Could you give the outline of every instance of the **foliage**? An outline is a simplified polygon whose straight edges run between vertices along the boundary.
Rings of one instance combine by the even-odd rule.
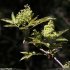
[[[32,12],[31,8],[27,5],[23,6],[26,8],[24,9],[19,12],[18,13],[15,17],[14,13],[11,14],[11,18],[13,19],[9,20],[11,19],[1,19],[1,20],[6,22],[11,24],[5,25],[5,27],[18,27],[20,29],[25,29],[31,26],[34,27],[42,23],[50,20],[50,19],[54,19],[51,17],[45,17],[41,19],[37,19],[37,17],[33,18],[34,13]]]
[[[52,48],[56,48],[53,46],[57,46],[56,47],[60,45],[56,45],[58,44],[55,42],[60,42],[61,43],[63,41],[69,41],[61,36],[61,35],[67,31],[68,29],[61,31],[57,32],[55,31],[55,27],[52,20],[50,20],[47,25],[44,25],[44,29],[43,30],[42,29],[40,33],[35,30],[32,35],[34,34],[34,38],[32,38],[32,42],[35,44],[42,44],[51,49]]]
[[[28,5],[25,5],[25,9],[24,9],[19,12],[18,13],[15,17],[14,13],[11,14],[11,18],[13,19],[9,20],[11,19],[1,19],[1,20],[6,22],[11,24],[4,25],[6,26],[4,27],[16,27],[20,29],[21,31],[22,29],[23,35],[25,33],[27,34],[23,37],[27,37],[25,38],[26,40],[24,41],[28,40],[29,45],[30,43],[34,45],[36,46],[34,47],[36,47],[40,50],[42,45],[45,45],[45,47],[48,47],[49,51],[50,49],[52,53],[52,50],[60,46],[62,42],[68,41],[68,40],[62,37],[62,34],[66,32],[68,29],[62,31],[56,32],[55,30],[54,21],[52,21],[56,19],[51,17],[46,17],[39,19],[37,18],[39,17],[33,17],[34,14],[31,9]],[[36,54],[41,55],[39,54],[45,55],[42,53],[37,53],[37,52],[33,50],[33,52],[28,52],[30,51],[26,52],[20,52],[25,55],[21,58],[21,60],[30,58],[32,55],[38,55]],[[44,24],[44,26],[42,30],[41,31],[37,31],[34,27],[39,26],[37,25],[42,25],[40,24]],[[32,32],[28,35],[27,31],[31,32],[28,30],[32,29]],[[48,25],[47,22],[46,21],[48,21]]]

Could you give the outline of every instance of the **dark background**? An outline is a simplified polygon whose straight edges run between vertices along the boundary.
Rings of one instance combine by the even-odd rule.
[[[10,19],[10,15],[12,11],[13,11],[16,15],[18,11],[24,8],[25,3],[26,4],[30,5],[30,6],[33,11],[36,17],[38,14],[40,19],[41,18],[46,16],[50,16],[50,15],[55,17],[57,18],[56,23],[58,23],[54,25],[56,25],[56,29],[59,30],[65,29],[66,28],[70,26],[70,0],[0,0],[0,18],[7,18],[9,17]],[[6,28],[2,26],[6,23],[1,21],[0,22],[0,67],[19,67],[26,68],[25,66],[26,64],[25,63],[27,62],[23,61],[21,62],[19,61],[22,55],[20,54],[20,50],[21,50],[20,46],[22,42],[22,38],[21,38],[20,39],[19,36],[17,36],[16,28]],[[66,52],[65,53],[66,58],[63,59],[68,60],[69,60],[70,54],[69,56],[70,52],[69,50],[70,48],[70,38],[69,34],[70,32],[69,32],[65,35],[64,35],[69,41],[68,43],[64,45],[64,48],[68,51]],[[39,57],[38,60],[37,62],[39,63],[38,61],[41,61]],[[20,34],[20,35],[22,37],[21,34],[21,32],[19,30]],[[42,59],[46,60],[43,58],[42,58]],[[44,65],[46,63],[45,61]],[[38,66],[39,68],[41,67],[39,66]]]

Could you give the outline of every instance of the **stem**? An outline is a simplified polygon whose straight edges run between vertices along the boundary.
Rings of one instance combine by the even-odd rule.
[[[47,51],[46,51],[42,49],[39,50],[43,52],[47,55],[51,52]]]
[[[54,60],[63,68],[64,68],[63,64],[55,57],[54,56]],[[47,51],[46,51],[42,49],[39,50],[43,52],[47,55],[51,52]]]
[[[63,69],[64,67],[60,61],[55,57],[54,58],[54,59]]]

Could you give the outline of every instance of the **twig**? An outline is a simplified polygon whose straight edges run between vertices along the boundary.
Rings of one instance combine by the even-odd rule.
[[[55,57],[54,58],[54,59],[63,69],[64,67],[60,61]]]
[[[54,56],[54,60],[63,68],[64,68],[63,64],[55,57]],[[42,49],[39,50],[43,52],[47,55],[51,53],[48,51],[46,51]]]
[[[42,49],[39,50],[43,52],[47,55],[51,53],[48,51],[46,51]]]

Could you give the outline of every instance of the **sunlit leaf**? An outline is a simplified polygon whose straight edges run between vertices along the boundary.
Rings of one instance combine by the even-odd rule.
[[[14,24],[16,20],[15,21],[15,16],[13,12],[12,11],[11,17]]]
[[[36,17],[32,19],[31,20],[28,25],[29,26],[33,26],[34,25],[36,20],[37,20],[37,17]]]
[[[43,17],[45,18],[38,19],[36,20],[34,25],[32,26],[34,27],[47,21],[51,20],[55,20],[55,18],[49,17]]]
[[[9,23],[13,24],[12,21],[13,20],[7,19],[1,19],[1,20],[6,22]]]
[[[22,57],[20,60],[28,59],[33,55],[31,54],[32,55],[27,55]]]
[[[55,40],[57,41],[69,41],[65,38],[59,38],[57,39]]]
[[[35,52],[20,52],[25,55],[19,60],[21,60],[28,59],[32,56],[36,54]]]
[[[70,29],[65,29],[67,30],[59,31],[58,36],[60,36],[69,30]]]
[[[16,27],[18,26],[12,25],[4,25],[4,27]]]
[[[40,40],[36,38],[32,38],[31,37],[32,41],[28,43],[33,43],[34,45],[38,44],[42,44],[49,48],[50,47],[50,43],[45,42]],[[37,46],[36,45],[36,47],[37,47]]]

